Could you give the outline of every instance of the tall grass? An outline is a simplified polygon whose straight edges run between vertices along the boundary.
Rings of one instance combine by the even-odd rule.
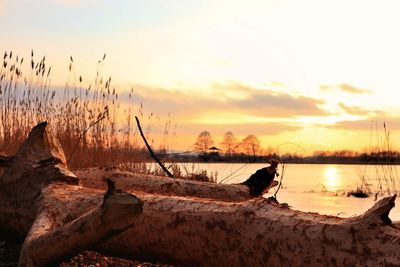
[[[378,150],[376,154],[379,159],[379,164],[376,169],[375,172],[378,179],[378,183],[379,185],[375,193],[382,194],[388,193],[388,195],[398,193],[400,188],[398,188],[399,180],[399,176],[397,172],[396,166],[393,164],[393,160],[396,153],[392,148],[391,140],[390,136],[390,132],[387,128],[385,121],[383,124],[383,132],[380,136],[378,133],[378,127],[376,122],[376,130],[377,134]]]
[[[70,77],[63,88],[56,88],[51,86],[51,67],[47,66],[45,56],[37,60],[32,50],[29,61],[14,55],[11,51],[4,53],[0,71],[0,153],[13,155],[18,147],[26,137],[32,127],[42,121],[48,121],[64,149],[70,168],[117,165],[126,162],[144,162],[148,159],[137,131],[134,119],[135,115],[147,122],[146,134],[155,149],[168,150],[171,132],[171,117],[163,126],[160,118],[151,113],[148,117],[144,113],[142,104],[138,105],[133,102],[133,88],[124,101],[120,101],[116,86],[112,86],[112,78],[103,76],[103,65],[107,55],[104,55],[97,65],[96,75],[92,83],[85,85],[83,76],[76,75],[74,60],[71,56],[68,68]],[[162,124],[163,130],[157,130]]]
[[[348,192],[352,195],[356,195],[367,196],[371,194],[375,194],[375,199],[379,195],[383,195],[400,194],[400,177],[398,173],[397,168],[393,161],[398,157],[398,153],[392,146],[390,132],[385,122],[383,124],[383,128],[378,127],[378,122],[371,122],[371,126],[369,155],[365,159],[365,166],[359,169],[360,184],[358,185],[356,190]],[[374,178],[367,175],[373,173]]]

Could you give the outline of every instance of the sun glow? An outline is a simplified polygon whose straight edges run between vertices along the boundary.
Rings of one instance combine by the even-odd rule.
[[[301,143],[309,155],[315,150],[328,150],[346,149],[363,150],[369,144],[371,121],[386,121],[394,140],[400,135],[400,110],[396,93],[400,85],[398,74],[400,58],[400,36],[395,34],[400,22],[398,13],[400,2],[393,0],[382,1],[342,0],[329,1],[307,0],[299,1],[287,0],[253,1],[249,4],[242,1],[170,1],[166,4],[160,1],[116,1],[112,5],[107,1],[82,0],[22,1],[0,0],[0,28],[6,39],[2,41],[2,47],[28,59],[32,48],[38,58],[45,55],[47,65],[52,67],[50,84],[53,90],[64,89],[66,83],[82,76],[86,87],[95,80],[96,73],[100,72],[105,78],[112,77],[112,83],[124,104],[143,104],[145,110],[163,117],[169,114],[177,124],[177,136],[188,136],[186,144],[180,137],[179,148],[185,149],[201,130],[207,129],[215,136],[222,136],[227,130],[239,135],[255,134],[267,145],[288,142]],[[74,58],[73,71],[68,71],[70,55]],[[23,19],[20,27],[15,27],[15,17]],[[30,70],[30,60],[24,60],[24,70]],[[105,52],[107,56],[104,63],[97,64]],[[134,86],[132,101],[127,97]],[[127,122],[124,112],[119,123]],[[131,114],[140,108],[132,107]]]
[[[306,116],[298,117],[293,121],[297,124],[303,125],[304,127],[313,126],[325,126],[323,125],[331,126],[341,121],[355,121],[363,118],[359,116],[345,115],[341,115],[339,116]]]
[[[336,166],[330,165],[328,165],[325,170],[324,175],[324,185],[328,191],[336,191],[340,189],[340,187],[342,184],[341,178],[339,170]]]
[[[239,113],[213,112],[209,112],[202,114],[191,120],[192,123],[206,124],[229,125],[233,124],[250,123],[271,123],[282,122],[282,118],[273,118],[257,116],[248,115]],[[288,122],[290,121],[285,121]]]

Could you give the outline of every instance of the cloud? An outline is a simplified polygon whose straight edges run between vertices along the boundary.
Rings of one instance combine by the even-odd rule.
[[[374,131],[378,130],[379,131],[383,130],[383,124],[385,123],[388,131],[400,131],[400,117],[382,117],[385,119],[379,119],[373,118],[360,120],[350,121],[343,121],[339,122],[332,126],[332,127],[336,129],[355,130],[366,130],[370,131],[371,129]]]
[[[234,83],[225,87],[226,92],[235,91],[245,92],[246,96],[240,99],[230,99],[230,105],[234,108],[244,110],[254,115],[264,116],[279,117],[312,116],[310,115],[326,115],[325,111],[318,106],[324,104],[324,101],[303,96],[295,96],[282,92],[265,89],[260,89]]]
[[[331,86],[327,85],[320,85],[319,88],[324,91],[326,91],[332,88]]]
[[[371,114],[371,111],[363,109],[359,107],[353,106],[347,106],[343,103],[338,103],[338,106],[344,111],[348,114],[353,115],[367,115]]]
[[[337,123],[330,128],[352,130],[370,130],[372,126],[372,120],[358,120],[354,121],[342,121]]]
[[[333,86],[329,85],[321,85],[319,86],[320,90],[325,91],[333,90],[338,89],[344,92],[354,94],[367,94],[371,93],[371,91],[367,89],[358,88],[354,86],[349,84],[344,83],[342,84]]]
[[[206,128],[212,133],[222,134],[228,131],[232,132],[236,135],[242,136],[246,135],[253,134],[257,136],[266,135],[272,135],[281,133],[287,131],[293,131],[301,129],[301,127],[292,126],[282,123],[243,123],[239,124],[223,124],[225,125],[213,124],[207,125]],[[193,133],[193,129],[200,127],[197,124],[186,123],[179,126],[179,131],[182,133]]]
[[[190,91],[186,91],[169,89],[150,87],[139,85],[135,85],[133,88],[132,98],[134,103],[139,104],[143,104],[145,110],[148,110],[157,114],[165,114],[170,112],[176,116],[189,116],[200,111],[209,110],[216,108],[221,104],[219,100],[210,98],[206,96],[202,96],[196,95]],[[126,102],[129,100],[129,92],[120,93],[120,99]]]
[[[317,106],[325,102],[318,100],[302,96],[296,97],[285,94],[274,94],[267,92],[264,93],[254,93],[246,99],[234,101],[232,105],[248,111],[253,114],[270,116],[275,117],[285,117],[319,115],[324,115],[327,113]]]
[[[276,135],[283,132],[299,130],[302,126],[287,123],[286,116],[304,113],[310,113],[309,111],[305,112],[299,112],[299,110],[307,110],[308,104],[296,104],[295,98],[293,99],[285,95],[281,96],[274,96],[270,99],[266,97],[263,101],[267,101],[272,104],[267,107],[255,108],[256,105],[250,104],[253,101],[257,102],[258,96],[240,101],[231,101],[225,98],[213,98],[206,93],[158,88],[137,85],[133,87],[133,93],[132,98],[129,98],[129,92],[119,93],[119,99],[126,103],[133,101],[137,109],[142,102],[145,116],[152,113],[164,119],[168,113],[172,113],[170,117],[173,123],[177,125],[177,130],[180,136],[193,136],[205,129],[209,131],[215,136],[221,135],[227,131],[231,131],[238,136],[245,136],[251,134],[258,136],[267,135]],[[290,111],[285,112],[285,108],[291,104],[296,107]],[[242,90],[246,91],[245,88],[237,87],[238,91]],[[257,105],[259,107],[264,103],[261,101]],[[279,108],[279,102],[284,106]],[[308,102],[301,99],[300,102]],[[281,112],[275,112],[281,108]]]
[[[363,94],[370,93],[370,90],[359,88],[357,88],[351,85],[347,84],[342,84],[338,86],[341,90],[349,93],[358,94]]]
[[[197,116],[200,114],[211,113],[241,114],[251,116],[256,116],[264,118],[284,118],[302,116],[316,116],[327,115],[326,111],[323,110],[318,106],[324,103],[323,101],[303,96],[295,96],[282,92],[277,92],[255,88],[241,84],[233,83],[226,85],[216,84],[212,86],[213,93],[209,94],[202,92],[191,90],[172,90],[160,88],[154,88],[138,85],[134,87],[134,98],[137,103],[143,103],[145,108],[148,107],[155,112],[170,112],[176,115],[184,117]],[[128,99],[128,93],[124,93],[121,97],[124,99]]]

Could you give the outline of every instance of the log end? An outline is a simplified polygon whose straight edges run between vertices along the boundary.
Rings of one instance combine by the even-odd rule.
[[[133,195],[116,189],[115,184],[111,179],[107,179],[107,190],[104,196],[102,205],[103,209],[103,214],[102,219],[103,223],[111,225],[111,229],[116,231],[120,231],[125,229],[131,226],[134,222],[138,214],[142,213],[143,207],[143,203],[140,199]]]
[[[389,214],[391,210],[395,205],[395,201],[397,196],[395,193],[395,195],[388,197],[382,199],[377,202],[367,211],[363,214],[355,218],[358,222],[359,221],[364,224],[373,225],[371,224],[380,225],[390,225],[392,222],[390,218],[389,219]]]
[[[24,143],[21,145],[16,154],[16,156],[20,161],[22,160],[25,164],[40,165],[48,163],[49,160],[52,163],[60,164],[67,168],[65,155],[60,143],[53,133],[50,126],[47,122],[41,122],[32,129]]]
[[[22,180],[28,180],[33,178],[25,173],[32,173],[35,179],[34,184],[41,188],[45,185],[55,181],[64,182],[68,184],[78,184],[79,180],[68,169],[64,152],[62,147],[51,129],[50,125],[46,122],[40,123],[32,129],[27,138],[19,148],[15,156],[13,157],[9,167],[4,173],[0,179],[0,183],[21,183]],[[45,171],[46,175],[42,175]]]

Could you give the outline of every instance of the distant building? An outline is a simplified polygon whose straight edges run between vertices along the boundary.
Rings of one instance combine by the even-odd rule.
[[[222,150],[218,148],[214,146],[208,149],[208,154],[211,156],[219,156],[219,151]]]

